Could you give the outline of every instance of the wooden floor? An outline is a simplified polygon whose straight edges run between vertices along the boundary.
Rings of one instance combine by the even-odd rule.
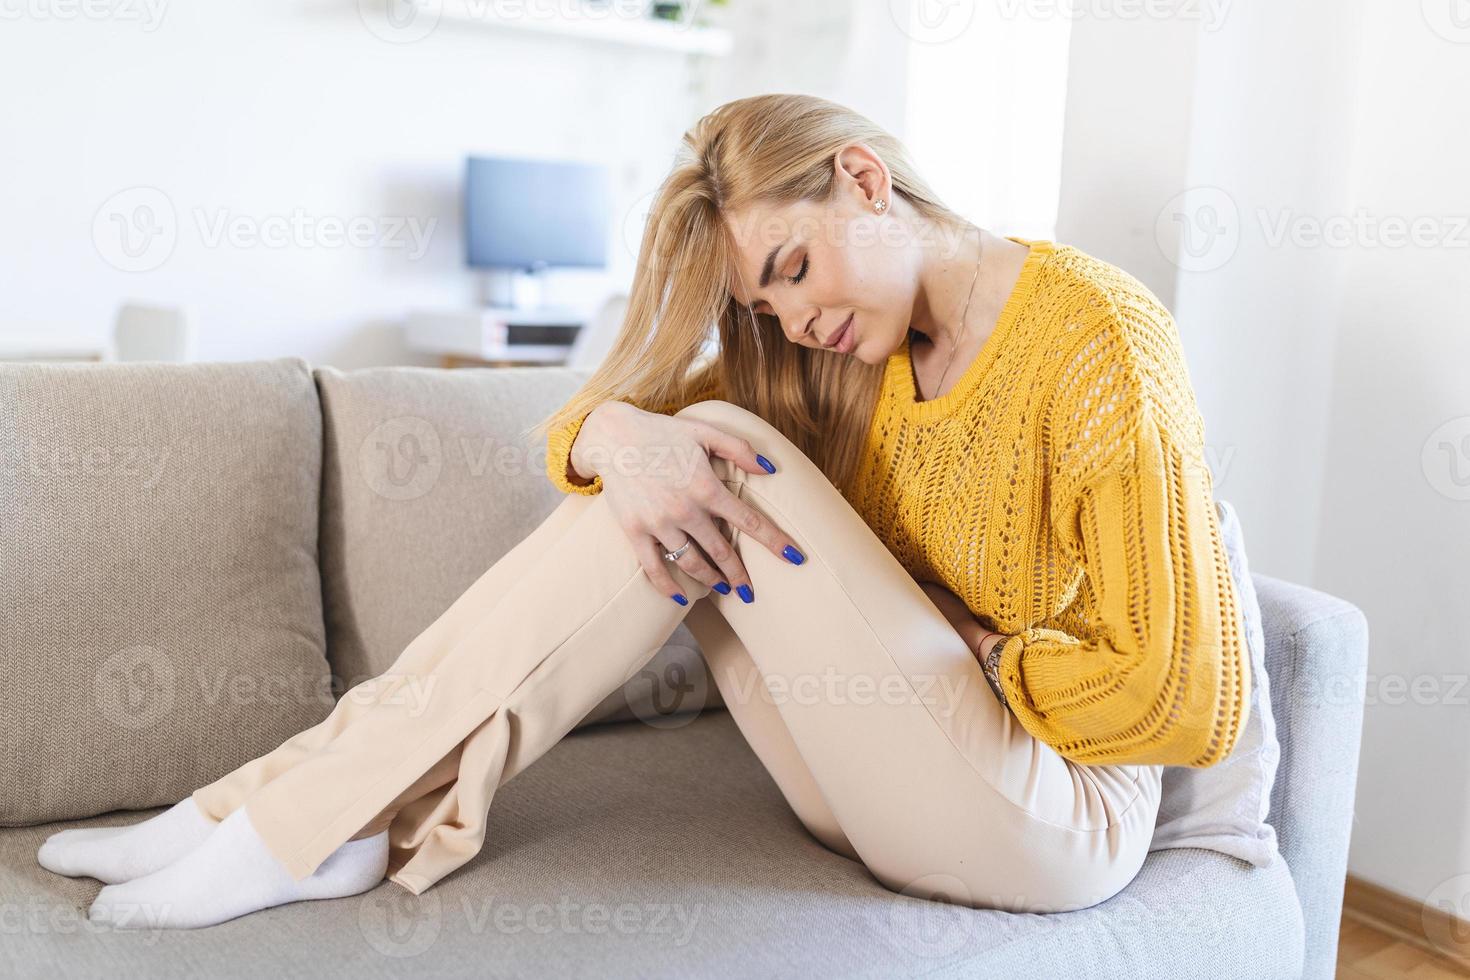
[[[1462,980],[1470,976],[1470,972],[1462,969],[1451,961],[1350,917],[1343,916],[1338,951],[1338,980],[1394,980],[1399,977],[1418,980]]]

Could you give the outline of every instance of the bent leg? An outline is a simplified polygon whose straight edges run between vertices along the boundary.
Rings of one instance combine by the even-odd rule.
[[[586,495],[568,495],[535,529],[500,558],[465,591],[436,620],[419,633],[385,672],[354,685],[340,697],[329,715],[319,723],[291,737],[271,751],[245,763],[216,780],[193,791],[192,797],[200,812],[217,823],[243,803],[248,796],[339,735],[373,703],[390,693],[405,680],[431,672],[437,661],[474,624],[476,617],[502,597],[537,557],[569,528],[590,500]],[[413,799],[452,777],[452,761],[447,758],[425,774],[406,795]],[[359,837],[379,832],[382,825],[367,826]]]
[[[784,722],[795,756],[778,736],[762,732],[755,744],[782,744],[768,756],[789,762],[773,775],[815,834],[833,820],[862,861],[885,886],[912,894],[943,895],[963,904],[1027,912],[1086,907],[1111,897],[1133,879],[1147,854],[1158,806],[1161,766],[1086,766],[1065,759],[1025,730],[995,697],[964,640],[818,467],[763,418],[723,401],[705,401],[680,411],[751,441],[778,469],[773,475],[751,475],[720,458],[712,462],[730,490],[791,535],[808,560],[795,568],[737,531],[733,541],[756,586],[757,601],[749,606],[716,593],[703,600],[718,609],[757,666],[772,696],[774,712],[744,703],[752,697],[719,683],[736,719],[768,726],[777,717]],[[790,762],[799,756],[807,774]]]
[[[651,584],[604,497],[578,497],[562,504],[572,514],[563,533],[534,544],[513,580],[492,594],[465,596],[460,626],[432,636],[406,671],[401,658],[386,690],[357,709],[350,724],[247,796],[243,804],[262,839],[295,879],[307,876],[337,847],[388,813],[393,851],[389,878],[418,893],[474,855],[483,843],[486,815],[494,790],[551,747],[594,706],[649,662],[688,610]],[[670,570],[692,604],[711,590],[673,565]]]
[[[694,604],[684,622],[698,642],[707,665],[727,709],[741,733],[808,832],[830,850],[854,860],[862,860],[838,824],[773,701],[764,696],[764,680],[752,656],[708,596]]]

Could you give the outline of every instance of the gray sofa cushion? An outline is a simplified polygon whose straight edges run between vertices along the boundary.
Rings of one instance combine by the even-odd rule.
[[[1269,980],[1299,976],[1303,924],[1285,865],[1258,868],[1214,851],[1187,848],[1153,853],[1125,891],[1089,909],[1048,915],[1000,913],[899,895],[882,886],[862,865],[826,850],[804,830],[726,712],[718,710],[670,733],[639,724],[603,725],[573,733],[497,793],[485,848],[466,865],[417,898],[389,881],[361,896],[280,906],[202,930],[121,932],[85,921],[85,909],[99,883],[54,877],[33,863],[47,828],[0,832],[0,904],[26,927],[11,930],[0,948],[0,976],[258,977],[262,976],[421,977],[1044,977],[1053,979],[1115,977]],[[128,822],[143,815],[95,820],[94,824]]]
[[[0,651],[6,675],[0,700],[7,750],[0,757],[0,824],[17,825],[171,803],[322,719],[333,704],[324,647],[316,550],[321,416],[307,365],[297,358],[233,364],[0,364]]]
[[[439,369],[396,367],[345,372],[327,367],[316,369],[325,426],[323,498],[322,565],[329,658],[340,690],[387,670],[404,648],[488,568],[539,524],[564,498],[545,477],[545,442],[528,439],[529,427],[561,405],[585,378],[585,373],[563,368]],[[641,717],[656,725],[677,725],[693,711],[722,704],[692,634],[681,624],[639,674],[593,709],[579,725]]]

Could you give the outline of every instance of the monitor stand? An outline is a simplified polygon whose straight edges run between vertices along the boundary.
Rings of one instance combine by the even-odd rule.
[[[543,267],[522,269],[496,269],[487,271],[482,280],[482,302],[486,307],[531,312],[542,308],[545,291],[544,286],[545,276]]]

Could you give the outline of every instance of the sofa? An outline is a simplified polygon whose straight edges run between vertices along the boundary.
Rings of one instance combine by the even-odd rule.
[[[329,673],[334,693],[380,670],[489,564],[532,529],[561,499],[544,475],[544,450],[525,431],[569,397],[589,372],[558,367],[446,370],[406,367],[340,371],[289,358],[231,364],[0,365],[0,563],[0,600],[9,688],[7,743],[25,747],[9,765],[0,840],[0,977],[587,976],[1318,978],[1333,976],[1359,751],[1368,634],[1361,611],[1339,598],[1256,573],[1281,759],[1269,809],[1280,858],[1263,868],[1207,848],[1156,849],[1123,892],[1088,909],[1039,915],[971,908],[889,892],[860,865],[824,848],[805,831],[720,704],[692,636],[682,625],[642,671],[494,798],[484,850],[420,897],[387,881],[362,896],[281,906],[201,930],[118,931],[85,918],[100,882],[58,877],[36,865],[36,848],[57,829],[138,822],[323,716],[331,702],[247,697],[194,716],[188,703],[108,740],[71,698],[68,662],[136,642],[137,622],[163,617],[145,603],[201,604],[154,643],[163,659],[219,657],[242,670]],[[172,450],[147,492],[45,461],[51,441],[110,444],[155,430]],[[53,634],[69,638],[41,664],[36,646]],[[253,605],[249,600],[281,582],[290,586]]]

